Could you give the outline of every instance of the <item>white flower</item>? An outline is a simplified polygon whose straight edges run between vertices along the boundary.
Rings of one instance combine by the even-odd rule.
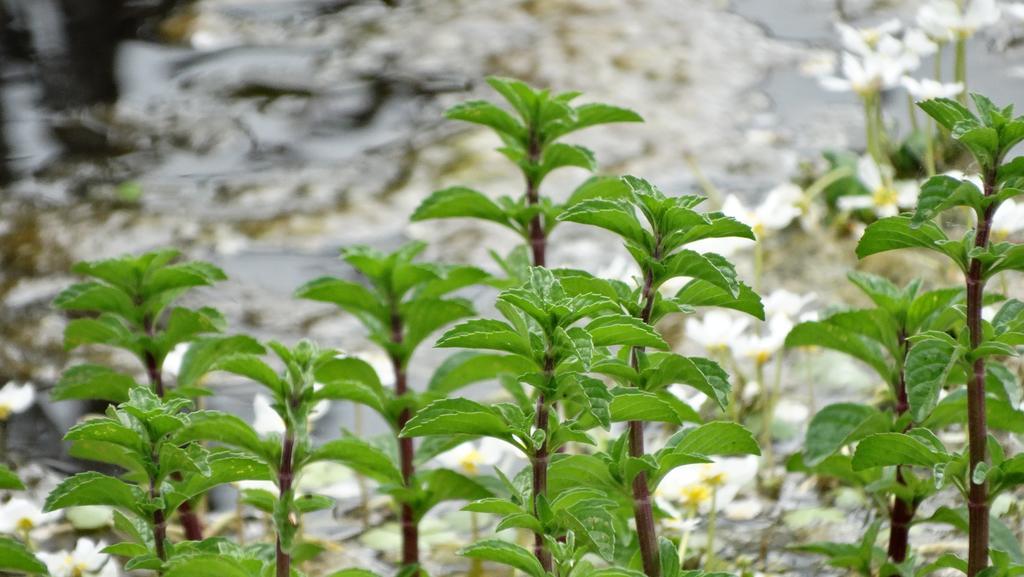
[[[900,41],[890,36],[886,36],[878,43],[877,50],[863,54],[843,52],[840,70],[842,76],[826,76],[818,79],[825,89],[838,92],[851,91],[863,96],[869,96],[898,85],[900,78],[909,70],[916,68],[920,63],[920,58],[907,50]]]
[[[242,480],[233,483],[236,488],[241,491],[248,490],[261,490],[266,491],[274,495],[279,495],[279,491],[277,486],[274,482],[266,480]]]
[[[1005,12],[1011,16],[1018,19],[1024,21],[1024,3],[1017,2],[1019,3],[1003,4],[1002,7]]]
[[[917,15],[917,23],[929,36],[938,41],[945,41],[957,39],[964,40],[970,38],[980,30],[996,23],[1000,17],[1000,7],[996,0],[966,0],[964,8],[960,6],[956,0],[933,0],[919,8]]]
[[[163,364],[163,370],[176,377],[180,374],[181,366],[185,356],[192,344],[187,342],[177,344],[165,357]]]
[[[687,318],[685,327],[687,335],[710,352],[729,350],[749,326],[749,319],[738,317],[721,310],[712,310],[705,313],[702,320]]]
[[[101,552],[107,546],[104,541],[95,542],[85,537],[78,539],[75,549],[71,551],[52,553],[41,552],[37,556],[47,567],[51,577],[114,577],[119,574],[116,563],[110,560],[110,556]]]
[[[939,45],[924,31],[916,28],[907,30],[903,36],[902,40],[905,51],[910,54],[918,58],[929,56],[934,54],[938,51]]]
[[[845,49],[857,54],[868,54],[874,51],[882,39],[899,31],[902,26],[899,20],[894,18],[873,27],[858,28],[842,23],[837,23],[836,28],[840,35],[841,41]]]
[[[54,521],[60,517],[60,512],[44,513],[39,505],[27,499],[16,497],[0,505],[0,534],[10,534],[23,533],[41,527]]]
[[[848,195],[839,198],[838,204],[841,209],[848,211],[852,210],[871,209],[878,217],[886,217],[898,215],[901,207],[909,207],[915,205],[919,191],[919,187],[915,181],[902,181],[891,184],[892,180],[892,168],[885,164],[880,170],[878,163],[869,156],[863,156],[858,163],[858,178],[869,191],[869,195]]]
[[[361,495],[360,479],[349,468],[337,463],[326,461],[317,461],[304,467],[296,483],[296,491],[300,494],[316,494],[323,495],[340,500],[352,499]],[[373,482],[367,479],[362,480],[368,485]]]
[[[715,503],[718,508],[723,508],[733,501],[740,490],[756,477],[759,461],[757,457],[750,455],[744,457],[720,458],[711,463],[678,467],[667,474],[662,480],[655,491],[655,497],[660,507],[671,512],[680,508],[684,510],[689,509],[705,512],[709,510],[713,490]]]
[[[782,230],[801,214],[799,204],[802,199],[802,191],[794,185],[788,183],[777,186],[768,192],[763,202],[754,208],[748,208],[737,196],[730,194],[725,200],[722,207],[722,213],[750,226],[756,237],[761,238],[769,231]]]
[[[771,317],[779,316],[791,320],[799,319],[801,313],[806,306],[816,298],[816,293],[809,293],[801,295],[782,289],[776,289],[765,298],[763,300],[766,316]]]
[[[446,467],[469,476],[477,476],[484,467],[494,467],[508,458],[511,454],[510,447],[502,441],[492,438],[482,438],[476,441],[465,442],[437,456],[438,460]]]
[[[935,80],[926,78],[919,80],[905,75],[901,80],[901,84],[914,99],[918,101],[929,100],[939,98],[953,98],[959,95],[963,90],[963,83],[942,83]]]
[[[992,225],[992,233],[995,240],[999,241],[1003,241],[1018,232],[1024,231],[1024,202],[1018,203],[1011,199],[1007,199],[999,207],[993,216]]]
[[[254,414],[253,427],[259,435],[282,434],[287,430],[284,421],[272,405],[269,398],[261,394],[255,394],[253,401],[253,408]],[[319,401],[310,412],[309,421],[316,421],[324,415],[330,407],[327,401]]]
[[[783,315],[777,315],[770,318],[765,331],[759,335],[745,334],[736,339],[733,348],[738,356],[750,358],[759,364],[766,364],[782,347],[786,337],[793,327],[793,321]]]
[[[35,398],[35,388],[32,383],[27,382],[22,384],[12,381],[4,385],[0,390],[0,421],[4,421],[12,414],[22,413],[32,406]]]

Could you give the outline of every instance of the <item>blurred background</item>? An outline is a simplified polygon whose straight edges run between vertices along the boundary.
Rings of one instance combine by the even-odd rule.
[[[872,24],[896,16],[912,20],[916,1],[824,0],[93,0],[0,0],[0,381],[31,380],[45,391],[68,361],[61,342],[64,319],[49,307],[55,292],[73,280],[67,269],[76,261],[173,246],[222,266],[232,279],[198,298],[227,312],[233,330],[290,341],[306,336],[352,351],[370,350],[355,322],[324,306],[291,299],[294,288],[315,276],[352,274],[337,259],[338,247],[359,242],[390,249],[411,238],[430,241],[429,257],[491,267],[486,249],[505,253],[517,239],[488,226],[446,220],[409,225],[409,213],[429,191],[461,183],[495,195],[521,193],[518,172],[493,150],[499,143],[489,132],[444,120],[443,110],[460,100],[494,96],[482,78],[502,74],[639,111],[648,122],[596,128],[571,139],[595,150],[602,173],[643,175],[671,193],[696,192],[708,183],[751,200],[820,164],[822,150],[862,147],[861,106],[853,94],[824,92],[815,76],[833,71],[838,41],[834,23]],[[1024,89],[1024,24],[1006,20],[970,44],[970,86],[1001,103],[1021,102]],[[11,421],[10,449],[59,456],[59,432],[76,418],[75,407],[45,405]],[[608,235],[567,227],[554,238],[550,262],[556,266],[608,267],[617,248]],[[545,193],[559,198],[587,176],[569,169],[548,179]],[[223,402],[240,415],[251,411],[251,397],[243,391]],[[888,106],[897,126],[906,118],[906,97],[900,92]],[[433,351],[423,351],[423,375],[440,360]],[[849,262],[830,262],[838,286]]]

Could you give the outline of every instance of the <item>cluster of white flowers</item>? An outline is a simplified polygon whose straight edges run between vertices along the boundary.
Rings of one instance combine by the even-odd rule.
[[[504,470],[517,459],[519,455],[511,446],[504,442],[493,438],[486,437],[478,440],[463,443],[437,456],[437,460],[445,467],[471,477],[479,475],[489,468],[498,468]]]
[[[894,181],[892,167],[885,164],[879,165],[870,155],[865,155],[859,159],[857,167],[857,178],[868,191],[868,195],[848,195],[841,197],[838,201],[839,208],[848,211],[853,210],[870,209],[879,217],[895,216],[904,208],[912,208],[916,203],[920,188],[920,184],[913,180]]]
[[[654,494],[659,507],[670,515],[664,522],[669,527],[680,532],[693,529],[699,522],[698,514],[708,514],[714,495],[714,505],[720,510],[726,508],[743,488],[755,479],[758,471],[759,459],[751,455],[742,457],[722,458],[706,464],[679,467],[671,471],[661,480]]]

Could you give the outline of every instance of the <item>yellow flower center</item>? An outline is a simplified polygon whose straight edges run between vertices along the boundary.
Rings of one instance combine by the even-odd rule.
[[[476,475],[479,469],[479,465],[482,460],[482,454],[475,448],[469,451],[460,459],[459,463],[462,469],[469,475]]]
[[[17,520],[16,526],[20,531],[25,532],[32,530],[34,527],[34,523],[29,517],[23,517]]]
[[[771,356],[770,352],[766,350],[758,350],[754,356],[754,358],[757,364],[762,365],[766,364],[770,360]]]
[[[12,411],[12,407],[8,404],[0,403],[0,421],[5,421],[10,415]]]
[[[883,207],[896,205],[898,201],[898,193],[892,188],[883,186],[873,192],[872,199],[874,204],[878,207]]]
[[[751,228],[754,233],[755,237],[759,239],[763,236],[766,230],[764,224],[760,222],[756,222]]]
[[[721,471],[710,473],[711,474],[705,473],[702,477],[702,481],[707,485],[711,487],[719,487],[725,484],[726,478],[726,474]]]
[[[680,490],[680,496],[683,505],[692,509],[696,509],[704,502],[709,500],[711,496],[711,490],[706,484],[697,484],[684,487]]]

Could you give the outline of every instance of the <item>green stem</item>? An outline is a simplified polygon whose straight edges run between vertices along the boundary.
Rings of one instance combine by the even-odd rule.
[[[695,515],[695,508],[691,508],[689,511],[685,521],[686,528],[685,528],[681,537],[679,548],[679,557],[680,567],[685,566],[686,555],[688,544],[692,531],[690,524]]]
[[[962,83],[962,91],[957,97],[960,103],[965,106],[967,105],[967,74],[966,47],[967,43],[966,38],[958,38],[956,41],[955,64],[955,82]]]
[[[907,96],[908,110],[912,129],[915,133],[920,131],[920,126],[916,114],[916,104],[914,100],[913,96],[908,93]]]
[[[927,175],[930,177],[936,174],[936,133],[934,123],[931,119],[926,121],[926,149],[925,160]]]
[[[708,520],[706,555],[706,559],[705,563],[708,570],[713,570],[715,562],[715,540],[717,520],[717,485],[711,486],[711,505]]]

